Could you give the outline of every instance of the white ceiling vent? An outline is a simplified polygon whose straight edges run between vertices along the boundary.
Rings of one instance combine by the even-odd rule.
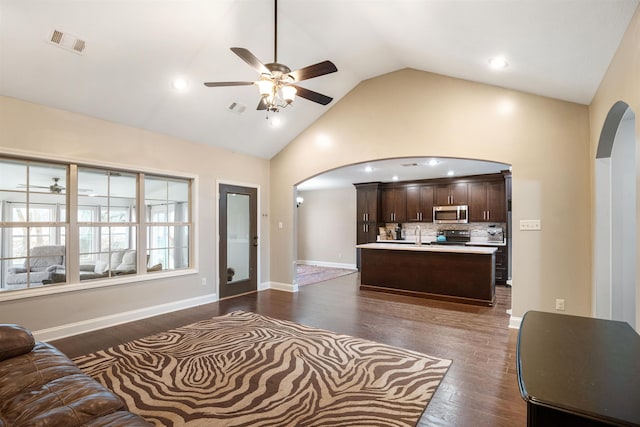
[[[52,44],[77,54],[82,54],[86,46],[86,42],[73,34],[65,33],[59,30],[54,29],[51,33],[48,41]]]
[[[227,108],[227,110],[237,114],[242,114],[246,109],[246,105],[241,104],[236,102],[232,102]]]

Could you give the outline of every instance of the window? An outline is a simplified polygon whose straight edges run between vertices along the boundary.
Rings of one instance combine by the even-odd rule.
[[[78,168],[78,221],[80,280],[88,280],[108,278],[137,272],[137,243],[136,232],[138,225],[136,221],[137,174],[119,172],[89,168]]]
[[[66,208],[67,203],[66,186],[68,171],[67,165],[62,165],[16,160],[0,159],[0,290],[23,289],[37,287],[56,282],[64,282],[65,258],[65,240],[67,227]]]
[[[189,258],[189,239],[191,227],[189,202],[190,186],[188,180],[172,179],[154,176],[145,176],[145,205],[147,228],[147,251],[149,262],[149,270],[153,271],[181,269],[186,268],[190,265]]]
[[[17,159],[0,158],[0,291],[40,287],[51,284],[79,283],[128,275],[137,275],[160,271],[187,269],[191,267],[192,230],[191,213],[192,179],[151,175],[140,172],[111,170],[103,168]],[[69,215],[69,200],[73,202],[74,215]],[[78,244],[67,247],[68,240]]]

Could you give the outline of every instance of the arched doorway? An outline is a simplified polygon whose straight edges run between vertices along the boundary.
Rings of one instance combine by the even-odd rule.
[[[300,283],[298,267],[305,264],[323,267],[355,270],[357,266],[357,256],[355,247],[357,238],[356,221],[356,192],[354,183],[408,181],[500,173],[511,168],[509,164],[486,160],[427,156],[378,159],[344,166],[318,174],[297,184],[294,193],[294,198],[301,198],[295,201],[294,230],[294,254],[296,260],[293,271],[295,291]],[[467,225],[473,229],[474,236],[479,236],[486,232],[488,224],[477,223]],[[509,241],[508,249],[511,248],[511,233],[506,232],[510,225],[510,209],[508,209],[508,225],[496,223]],[[510,268],[504,274],[505,280],[510,278]],[[377,228],[371,225],[373,234],[377,234]],[[510,259],[510,253],[506,255]]]
[[[625,321],[637,329],[636,318],[637,314],[636,239],[636,178],[637,174],[636,157],[635,114],[626,103],[619,101],[611,109],[603,126],[597,151],[595,167],[596,175],[595,242],[595,289],[594,296],[596,317]]]

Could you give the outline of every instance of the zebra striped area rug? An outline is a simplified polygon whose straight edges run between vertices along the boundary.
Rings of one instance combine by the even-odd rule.
[[[450,361],[378,343],[247,312],[238,311],[73,359],[81,369],[112,390],[125,401],[127,408],[159,426],[415,426],[450,365]]]

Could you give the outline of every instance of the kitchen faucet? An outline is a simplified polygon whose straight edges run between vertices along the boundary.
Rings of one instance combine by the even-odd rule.
[[[418,224],[415,229],[416,240],[416,244],[419,246],[423,245],[422,244],[421,233],[421,228]]]

